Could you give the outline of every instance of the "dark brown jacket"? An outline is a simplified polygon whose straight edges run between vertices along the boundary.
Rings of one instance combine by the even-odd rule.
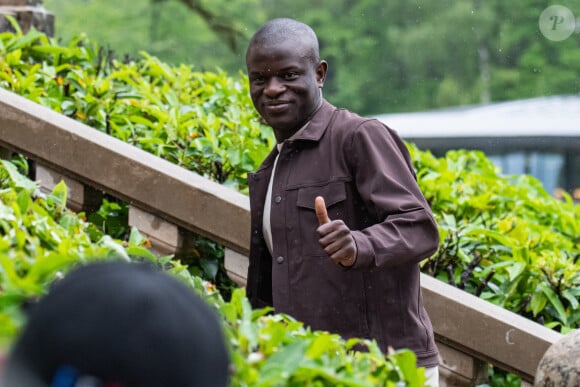
[[[276,312],[289,314],[314,329],[337,333],[346,338],[355,337],[376,339],[385,354],[389,346],[414,350],[420,366],[434,366],[439,362],[431,324],[422,303],[418,262],[434,253],[438,245],[438,232],[429,207],[418,187],[407,149],[396,134],[377,120],[363,118],[346,110],[336,108],[325,101],[304,131],[294,141],[286,141],[279,157],[272,194],[271,217],[274,252],[270,255],[262,235],[262,216],[265,198],[274,160],[278,152],[275,147],[256,173],[249,175],[252,230],[247,292],[253,307],[274,306]],[[314,200],[317,195],[324,196],[330,219],[342,219],[352,231],[359,251],[354,267],[344,268],[331,262],[320,246],[316,230],[318,224],[314,209]]]

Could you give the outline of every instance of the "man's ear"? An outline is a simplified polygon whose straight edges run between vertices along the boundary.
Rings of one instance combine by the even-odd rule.
[[[321,60],[318,64],[316,68],[317,82],[319,87],[322,88],[324,85],[324,83],[326,76],[328,65],[326,61],[325,60]]]

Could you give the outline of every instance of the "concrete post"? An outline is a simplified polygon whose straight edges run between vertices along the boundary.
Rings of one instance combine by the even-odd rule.
[[[174,255],[178,258],[187,253],[192,249],[195,236],[192,232],[186,230],[151,213],[130,204],[129,209],[128,223],[130,227],[136,227],[140,232],[148,237],[151,243],[150,250],[158,256],[167,255]]]
[[[12,30],[12,27],[4,15],[11,15],[16,19],[24,34],[33,27],[49,36],[54,36],[54,15],[46,10],[42,4],[42,0],[0,0],[0,32],[5,31]]]
[[[49,194],[62,179],[67,187],[67,207],[76,212],[92,212],[98,210],[103,200],[103,192],[95,189],[87,185],[83,184],[77,180],[62,174],[45,165],[34,163],[35,173],[34,179],[39,185],[41,191],[45,194]],[[32,162],[29,159],[29,164]]]
[[[488,380],[488,364],[471,356],[446,345],[438,340],[437,344],[440,354],[440,361],[439,372],[440,378],[439,383],[439,387],[471,387],[486,383]]]
[[[9,31],[13,31],[12,25],[4,15],[9,15],[15,18],[19,25],[23,33],[27,33],[32,27],[48,36],[54,36],[54,15],[46,10],[43,6],[42,0],[0,0],[0,32]],[[6,149],[0,148],[0,158],[10,160],[13,153]],[[33,161],[29,161],[29,165],[31,173],[33,179],[34,177],[35,166]]]

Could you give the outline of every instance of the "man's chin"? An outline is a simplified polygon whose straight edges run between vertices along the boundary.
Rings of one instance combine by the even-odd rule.
[[[274,124],[276,125],[269,124],[273,129],[278,142],[281,142],[291,137],[298,131],[299,127],[296,127],[296,125],[283,125],[279,123]]]
[[[296,124],[295,121],[284,120],[278,119],[269,119],[265,121],[267,122],[267,124],[273,128],[275,130],[281,132],[287,132],[291,131],[295,128]]]

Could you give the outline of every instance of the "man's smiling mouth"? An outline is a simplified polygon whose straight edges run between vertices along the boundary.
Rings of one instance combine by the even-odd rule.
[[[281,112],[285,110],[289,107],[290,103],[286,101],[277,101],[275,102],[269,102],[265,104],[265,110],[270,113],[276,113]]]

